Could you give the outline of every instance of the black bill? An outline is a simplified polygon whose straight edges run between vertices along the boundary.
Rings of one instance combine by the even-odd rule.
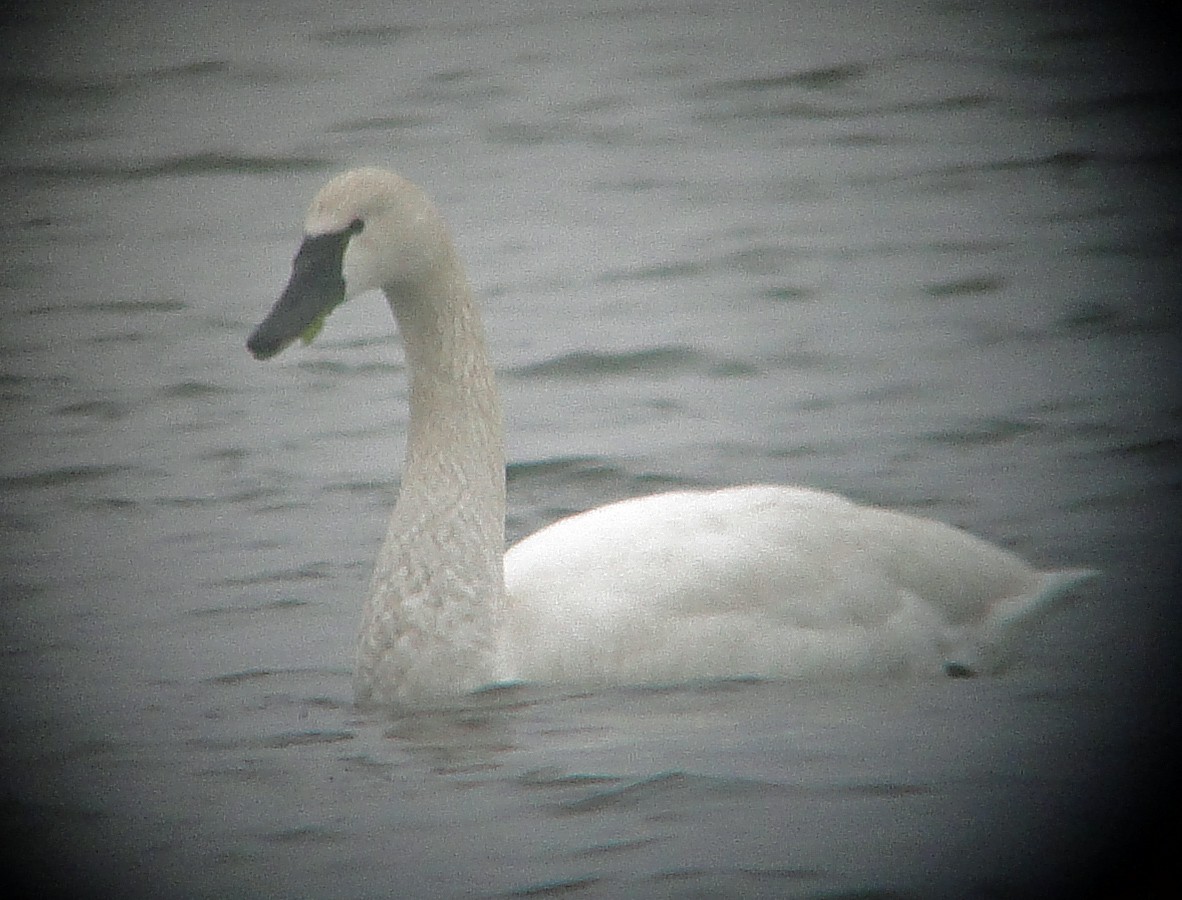
[[[349,239],[360,228],[351,226],[345,230],[306,237],[301,245],[292,265],[292,273],[286,289],[265,318],[254,330],[247,341],[247,348],[256,359],[264,360],[277,355],[298,337],[305,336],[309,341],[329,313],[345,300],[345,284],[342,273],[343,255]]]

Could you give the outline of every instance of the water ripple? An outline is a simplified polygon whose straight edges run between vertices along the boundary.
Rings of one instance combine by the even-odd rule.
[[[861,63],[849,63],[781,73],[769,76],[718,81],[712,87],[712,92],[723,91],[736,91],[741,92],[773,90],[788,87],[796,87],[814,90],[827,89],[847,84],[865,77],[868,73],[868,65]]]
[[[122,464],[82,464],[84,465],[65,466],[42,471],[14,475],[0,476],[0,489],[35,489],[65,486],[96,481],[124,475],[137,471],[136,467]]]
[[[647,378],[689,373],[706,374],[715,377],[740,377],[758,374],[758,368],[751,364],[735,360],[719,359],[708,353],[688,345],[668,345],[614,353],[606,352],[578,351],[508,370],[510,375],[521,378],[547,377],[579,380],[599,378],[605,375],[634,375]]]
[[[974,275],[927,285],[923,290],[928,294],[934,297],[956,297],[976,295],[995,292],[1005,287],[1007,279],[998,276],[988,275]]]
[[[958,446],[996,444],[1012,440],[1044,429],[1045,425],[1041,423],[998,418],[1000,419],[986,419],[967,423],[957,428],[926,433],[920,439],[931,443]]]
[[[421,30],[419,26],[407,25],[379,25],[377,26],[358,26],[334,28],[313,33],[312,39],[331,46],[356,47],[386,47],[393,43],[401,41]]]
[[[734,777],[705,776],[677,770],[658,773],[652,776],[630,781],[604,790],[597,790],[581,798],[559,804],[558,810],[563,814],[577,815],[642,807],[650,811],[672,802],[680,808],[691,809],[698,808],[701,803],[720,797],[729,800],[744,794],[764,796],[774,792],[784,790],[783,786],[759,780]]]
[[[231,174],[259,176],[287,175],[310,171],[325,171],[332,163],[328,158],[296,155],[258,155],[224,151],[203,151],[136,163],[117,162],[30,163],[4,166],[2,170],[5,176],[54,182],[67,181],[134,181],[164,177],[181,177]]]
[[[355,736],[353,732],[341,730],[308,730],[288,732],[270,736],[260,740],[259,745],[269,749],[282,749],[319,744],[330,744],[353,740]]]

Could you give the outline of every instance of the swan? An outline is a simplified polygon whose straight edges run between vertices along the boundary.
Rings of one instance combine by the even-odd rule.
[[[501,406],[469,280],[442,216],[421,188],[391,171],[364,167],[332,178],[313,198],[288,286],[246,343],[260,361],[275,356],[299,337],[309,343],[338,304],[373,289],[384,290],[404,343],[409,377],[409,424],[400,491],[372,576],[356,649],[354,691],[358,705],[412,706],[438,703],[484,686],[525,681],[584,685],[674,683],[721,677],[829,677],[900,671],[964,674],[996,668],[1015,625],[1035,618],[1095,572],[1086,568],[1038,572],[1013,553],[940,522],[855,503],[836,494],[792,486],[749,485],[715,490],[680,490],[611,503],[553,523],[504,552],[505,458]]]

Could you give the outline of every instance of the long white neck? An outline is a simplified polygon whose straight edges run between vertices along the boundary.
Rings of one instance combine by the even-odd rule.
[[[505,494],[503,426],[499,400],[484,344],[483,331],[465,274],[452,246],[443,263],[426,281],[389,286],[385,289],[404,342],[410,377],[410,422],[400,493],[385,542],[377,560],[359,640],[355,688],[358,699],[385,703],[454,693],[486,684],[496,678],[496,636],[504,605],[503,569]]]

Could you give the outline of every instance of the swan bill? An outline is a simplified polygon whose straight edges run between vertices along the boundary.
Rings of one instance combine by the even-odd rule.
[[[256,359],[265,360],[277,355],[298,337],[308,344],[320,330],[327,316],[346,299],[346,287],[342,272],[343,257],[350,237],[360,229],[351,225],[344,230],[305,237],[293,261],[291,277],[287,286],[264,320],[254,329],[247,342],[247,348]]]

